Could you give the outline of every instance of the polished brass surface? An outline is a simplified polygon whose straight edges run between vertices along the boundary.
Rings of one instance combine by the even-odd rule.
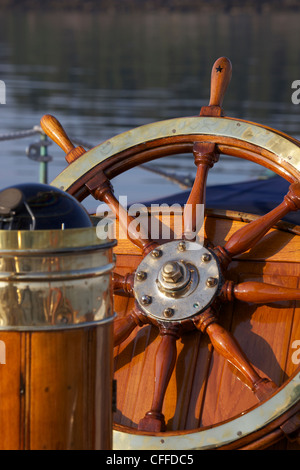
[[[145,125],[113,137],[88,151],[64,170],[52,181],[52,185],[67,191],[79,177],[80,178],[99,163],[118,153],[147,141],[177,136],[186,136],[209,135],[226,137],[256,145],[272,153],[272,157],[256,156],[256,163],[269,167],[276,172],[278,165],[284,167],[286,174],[291,180],[300,177],[300,148],[288,138],[281,135],[276,130],[245,121],[220,117],[196,117],[177,118]]]
[[[111,274],[114,264],[112,249],[115,243],[111,241],[103,242],[97,238],[95,227],[80,229],[33,231],[0,231],[0,330],[30,330],[66,328],[72,328],[111,320],[113,316],[111,290],[110,286]]]
[[[80,248],[84,249],[90,246],[98,247],[102,246],[105,247],[107,243],[112,244],[111,240],[108,241],[97,238],[94,226],[87,228],[81,228],[62,230],[36,230],[32,231],[28,230],[0,230],[0,248],[1,254],[9,250],[18,250],[16,251],[25,250],[28,254],[30,251],[35,252],[40,252],[46,250],[58,252],[58,250],[65,251],[71,250],[73,248]]]

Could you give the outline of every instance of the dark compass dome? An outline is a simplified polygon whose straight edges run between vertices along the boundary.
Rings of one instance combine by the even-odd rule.
[[[91,220],[86,210],[74,197],[63,191],[50,185],[38,183],[31,183],[29,184],[21,184],[6,188],[0,191],[0,230],[41,230],[60,229],[83,228],[92,226]]]

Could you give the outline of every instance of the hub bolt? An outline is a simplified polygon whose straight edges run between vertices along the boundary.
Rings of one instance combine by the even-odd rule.
[[[146,272],[142,271],[138,271],[140,272],[137,272],[136,277],[138,281],[144,281],[147,277],[147,276]]]
[[[186,246],[185,242],[181,241],[182,242],[179,242],[178,246],[178,250],[182,252],[186,250]]]
[[[169,318],[173,316],[174,314],[174,310],[171,308],[166,308],[163,313],[164,317]]]
[[[152,301],[152,300],[151,296],[147,295],[143,295],[141,298],[141,302],[143,305],[147,305],[151,303]]]
[[[217,279],[212,277],[209,277],[206,282],[206,285],[209,287],[214,287],[217,283]]]
[[[162,254],[161,250],[157,249],[153,249],[151,253],[151,256],[155,258],[159,258]]]
[[[201,259],[202,259],[203,262],[209,262],[211,259],[211,255],[207,253],[206,253],[204,254],[203,254]]]

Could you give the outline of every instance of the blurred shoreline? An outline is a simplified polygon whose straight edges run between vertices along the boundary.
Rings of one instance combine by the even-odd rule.
[[[51,11],[66,11],[103,12],[128,13],[137,11],[180,12],[215,12],[222,13],[256,12],[261,13],[271,11],[299,11],[300,7],[298,0],[245,0],[241,2],[240,0],[42,0],[0,0],[0,11],[11,10],[20,11],[18,10]]]

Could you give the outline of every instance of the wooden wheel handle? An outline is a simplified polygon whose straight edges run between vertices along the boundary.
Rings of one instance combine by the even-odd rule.
[[[45,133],[66,153],[66,159],[68,163],[71,163],[79,157],[85,153],[84,147],[79,146],[75,147],[67,135],[64,129],[58,120],[54,116],[47,114],[41,118],[40,124]]]
[[[220,57],[222,58],[217,59],[212,68],[211,77],[211,81],[210,98],[209,105],[201,108],[200,116],[220,116],[224,113],[221,108],[226,91],[231,79],[232,71],[232,67],[231,63],[229,59],[225,57]]]

